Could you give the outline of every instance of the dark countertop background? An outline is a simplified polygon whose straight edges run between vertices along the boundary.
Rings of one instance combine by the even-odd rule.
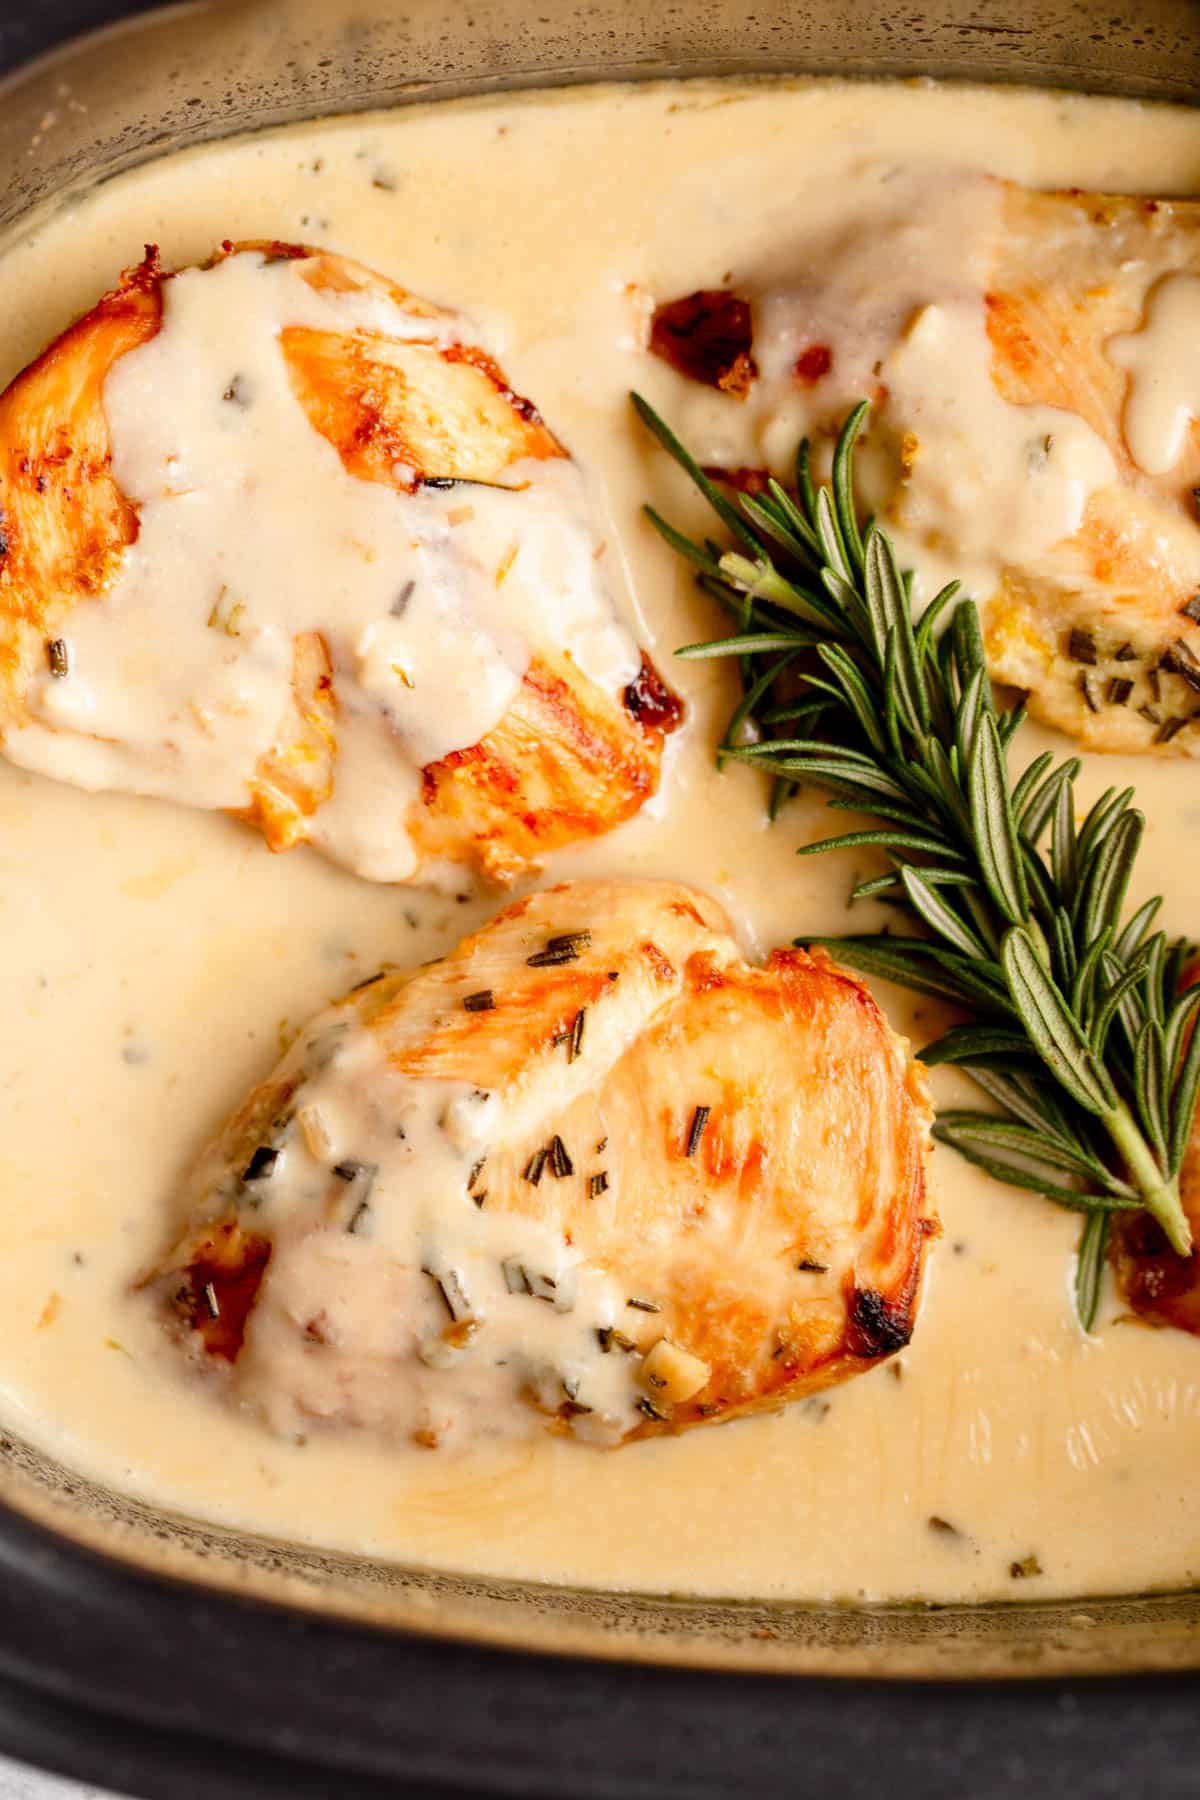
[[[149,10],[159,0],[0,0],[0,74],[67,37],[98,27],[115,18]]]
[[[543,1764],[564,1796],[653,1794],[655,1800],[829,1793],[836,1800],[1002,1799],[1048,1800],[1192,1800],[1200,1791],[1200,1681],[1185,1679],[983,1687],[765,1681],[648,1672],[636,1679],[615,1668],[526,1662],[530,1684],[539,1686]],[[225,1795],[352,1800],[392,1794],[480,1800],[480,1790],[330,1771],[322,1776],[242,1752],[232,1773],[228,1749],[208,1765],[193,1743],[172,1770],[146,1749],[154,1731],[131,1733],[0,1680],[0,1745],[91,1780],[105,1780],[153,1800],[225,1800]],[[464,1778],[488,1780],[489,1718],[510,1685],[512,1665],[482,1654],[470,1674],[472,1707],[463,1715],[462,1656],[450,1661],[429,1651],[426,1693],[414,1692],[410,1704],[438,1711],[443,1677],[458,1679],[445,1722],[462,1740]],[[155,0],[0,0],[0,73],[69,35],[148,8]],[[103,1796],[0,1762],[0,1800],[103,1800]],[[186,1636],[164,1656],[186,1657]],[[65,1608],[58,1629],[71,1632],[71,1610]],[[13,1603],[7,1582],[0,1591],[0,1607]],[[454,0],[447,0],[447,26],[452,27]]]

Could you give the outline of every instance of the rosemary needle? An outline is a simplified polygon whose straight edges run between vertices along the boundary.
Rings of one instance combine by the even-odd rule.
[[[1073,795],[1080,762],[1038,755],[1014,781],[1007,763],[1025,709],[997,707],[988,677],[977,608],[950,583],[914,621],[909,586],[886,531],[858,517],[853,488],[854,445],[868,414],[867,401],[854,408],[839,434],[829,484],[813,486],[807,441],[797,453],[795,496],[774,479],[756,496],[722,494],[643,398],[632,396],[640,418],[701,491],[737,544],[728,551],[690,540],[647,507],[648,516],[672,548],[695,566],[701,586],[734,620],[729,635],[683,648],[680,657],[737,659],[744,688],[717,755],[748,762],[773,777],[772,812],[803,782],[827,790],[832,808],[872,816],[878,823],[802,847],[801,854],[871,845],[885,853],[893,867],[853,890],[891,902],[909,931],[819,939],[857,969],[948,1002],[967,1017],[921,1052],[926,1064],[955,1063],[985,1092],[994,1110],[943,1110],[934,1134],[995,1178],[1085,1214],[1075,1280],[1075,1307],[1085,1329],[1095,1321],[1112,1213],[1146,1210],[1181,1255],[1192,1248],[1178,1183],[1200,1087],[1200,1031],[1191,1031],[1200,988],[1180,986],[1193,946],[1152,930],[1159,900],[1125,917],[1125,899],[1145,824],[1130,791],[1107,791],[1078,823]]]

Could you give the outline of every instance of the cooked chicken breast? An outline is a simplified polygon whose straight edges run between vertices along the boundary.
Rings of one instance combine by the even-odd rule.
[[[1200,538],[1196,499],[1200,467],[1200,204],[1074,192],[1048,193],[973,175],[951,180],[891,168],[879,171],[877,199],[792,251],[792,270],[750,271],[740,283],[740,311],[729,293],[701,292],[659,307],[649,346],[683,373],[742,397],[719,404],[750,427],[765,464],[785,471],[801,430],[829,434],[853,402],[867,395],[876,402],[871,442],[861,463],[869,503],[918,550],[926,572],[962,575],[984,605],[987,647],[995,679],[1029,690],[1030,711],[1096,750],[1200,754]],[[715,453],[731,432],[708,405],[693,441]],[[741,486],[753,470],[732,468]],[[731,460],[746,460],[739,440]]]
[[[279,851],[308,841],[367,877],[402,881],[437,859],[473,863],[504,880],[557,846],[603,832],[635,813],[656,786],[663,740],[680,708],[615,617],[603,577],[603,548],[583,478],[557,439],[455,317],[338,255],[286,244],[225,245],[207,266],[167,276],[153,251],[0,396],[0,743],[11,760],[90,788],[120,788],[241,814]]]
[[[562,885],[514,904],[443,960],[410,974],[384,970],[313,1021],[207,1152],[182,1198],[188,1220],[176,1248],[147,1279],[178,1334],[233,1398],[289,1432],[318,1421],[426,1442],[554,1429],[607,1445],[777,1406],[864,1371],[906,1345],[913,1329],[925,1243],[933,1227],[924,1191],[930,1115],[923,1073],[862,984],[820,954],[778,950],[761,969],[744,963],[714,902],[673,883],[620,882]]]

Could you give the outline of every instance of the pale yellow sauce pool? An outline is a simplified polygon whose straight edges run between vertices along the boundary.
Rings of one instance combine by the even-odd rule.
[[[314,1431],[303,1445],[272,1437],[191,1385],[129,1281],[170,1236],[172,1191],[186,1164],[278,1054],[278,1034],[387,959],[419,961],[445,950],[498,903],[358,882],[306,851],[272,859],[256,835],[221,817],[67,788],[0,763],[0,1390],[6,1422],[99,1479],[174,1508],[283,1536],[446,1567],[610,1586],[732,1594],[961,1597],[1122,1590],[1194,1580],[1200,1569],[1192,1496],[1200,1466],[1200,1342],[1110,1319],[1086,1342],[1068,1305],[1074,1223],[1044,1202],[991,1185],[942,1149],[932,1176],[946,1235],[933,1254],[917,1338],[898,1363],[776,1416],[607,1453],[563,1442],[435,1455]],[[605,90],[337,122],[174,158],[107,187],[0,260],[0,376],[6,378],[156,240],[168,267],[206,256],[222,238],[299,237],[347,252],[420,292],[483,320],[508,372],[599,482],[628,621],[665,667],[675,646],[712,630],[708,608],[638,515],[647,496],[685,517],[684,496],[632,425],[626,395],[633,385],[679,416],[680,381],[641,352],[637,295],[673,296],[763,262],[868,159],[988,170],[1036,184],[1190,193],[1200,187],[1200,121],[1127,103],[1048,96],[817,84]],[[710,749],[731,694],[712,665],[675,666],[691,715],[669,756],[663,792],[641,818],[586,851],[557,855],[545,875],[643,874],[685,879],[723,900],[749,952],[844,925],[849,859],[796,862],[794,846],[824,828],[820,803],[801,802],[769,830],[752,776],[715,773]],[[1090,758],[1082,791],[1134,780],[1151,818],[1140,889],[1165,892],[1167,927],[1194,931],[1200,819],[1189,763]],[[921,1042],[939,1023],[885,992],[894,1021]],[[1034,1555],[1044,1574],[1015,1582],[1009,1565]]]

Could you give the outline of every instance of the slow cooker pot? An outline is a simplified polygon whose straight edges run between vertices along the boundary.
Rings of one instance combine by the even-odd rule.
[[[1200,1666],[1200,1594],[933,1608],[844,1608],[591,1593],[422,1572],[265,1540],[156,1511],[92,1484],[8,1434],[0,1437],[0,1748],[147,1797],[454,1792],[655,1796],[835,1790],[992,1793],[1071,1782],[1092,1794],[1126,1792],[1132,1779],[1162,1795],[1192,1791],[1193,1667]],[[222,136],[309,117],[501,89],[671,75],[798,71],[1022,82],[1180,101],[1194,99],[1200,74],[1200,18],[1192,0],[929,1],[918,13],[815,0],[804,6],[705,0],[647,8],[609,0],[484,0],[451,10],[427,0],[200,0],[120,18],[102,0],[46,0],[20,17],[0,17],[1,233],[15,233],[95,182],[165,152]],[[49,48],[85,26],[94,34]]]

